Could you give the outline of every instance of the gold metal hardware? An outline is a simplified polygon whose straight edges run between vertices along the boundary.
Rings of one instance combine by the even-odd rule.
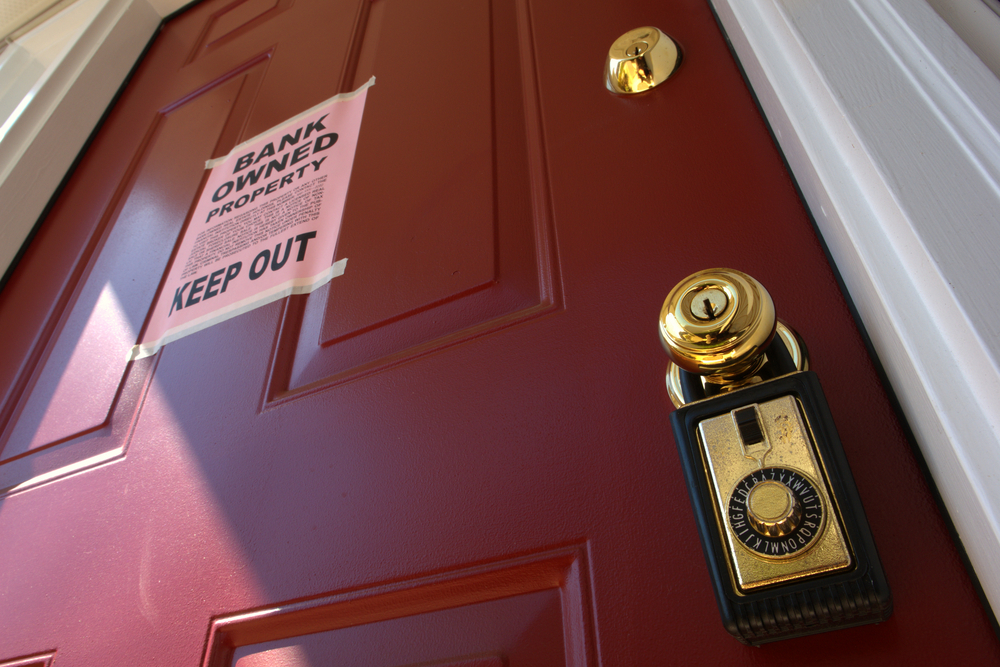
[[[767,479],[753,488],[746,500],[746,513],[749,524],[759,533],[771,537],[783,537],[790,534],[802,524],[804,516],[803,506],[791,489],[782,483]]]
[[[610,48],[606,64],[606,86],[610,91],[620,94],[632,94],[645,91],[658,85],[669,78],[680,64],[682,57],[680,49],[674,40],[655,27],[643,27],[629,31],[617,39]]]
[[[676,409],[670,419],[722,617],[728,631],[745,643],[755,644],[886,619],[891,613],[891,596],[818,378],[809,370],[805,345],[792,329],[777,321],[773,302],[765,289],[753,278],[737,270],[717,268],[690,275],[669,292],[658,321],[660,339],[672,361],[668,364],[667,387]]]
[[[827,490],[826,471],[815,453],[811,431],[794,396],[784,396],[703,420],[698,424],[698,438],[714,497],[716,517],[722,538],[728,549],[732,573],[740,591],[750,591],[780,583],[847,569],[852,566],[852,555],[839,521],[839,509]],[[760,458],[746,454],[748,430],[756,434],[767,446]],[[738,413],[753,409],[759,430],[741,428]]]
[[[708,382],[720,384],[734,383],[753,375],[767,361],[764,352],[775,334],[777,322],[771,297],[760,283],[746,274],[732,269],[718,268],[699,272],[684,279],[670,292],[661,310],[659,324],[661,340],[672,362],[684,370],[704,376]]]
[[[812,432],[795,396],[783,395],[761,402],[750,402],[698,422],[697,438],[715,502],[715,512],[719,534],[729,551],[729,568],[738,591],[745,592],[852,567],[852,555],[838,518],[839,510],[828,491],[825,469],[815,450]],[[734,391],[774,376],[766,352],[776,334],[797,370],[806,370],[805,348],[792,330],[778,321],[771,297],[757,280],[735,269],[717,268],[692,274],[676,285],[666,298],[659,319],[659,336],[672,362],[668,371],[668,389],[675,406],[683,405],[682,372],[701,375],[706,400],[711,400],[709,386],[717,393]]]
[[[808,356],[804,345],[792,329],[779,320],[776,329],[776,337],[783,343],[793,362],[797,371],[809,370]],[[666,383],[669,397],[674,407],[679,408],[688,403],[683,394],[681,372],[680,367],[673,363],[668,363],[666,378]],[[742,383],[732,388],[737,388],[747,383]]]

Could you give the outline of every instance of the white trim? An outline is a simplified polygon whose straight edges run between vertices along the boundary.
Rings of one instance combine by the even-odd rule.
[[[928,0],[928,3],[996,75],[1000,78],[1000,0]]]
[[[198,0],[148,0],[153,9],[158,12],[159,16],[166,17],[186,6]]]
[[[0,210],[3,214],[0,224],[0,276],[5,272],[43,211],[46,205],[135,62],[158,27],[161,17],[143,0],[93,0],[75,4],[16,41],[43,67],[21,69],[30,78],[8,83],[13,88],[28,88],[28,92],[0,128]],[[45,44],[30,53],[35,44]]]
[[[923,0],[853,0],[846,2],[767,0],[714,0],[716,8],[792,168],[869,333],[992,606],[1000,610],[1000,486],[991,477],[1000,470],[1000,310],[995,305],[1000,282],[1000,128],[1000,82]]]

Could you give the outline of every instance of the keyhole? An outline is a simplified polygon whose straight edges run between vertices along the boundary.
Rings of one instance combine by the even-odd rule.
[[[697,319],[703,321],[709,321],[714,320],[721,316],[730,303],[727,294],[722,290],[716,287],[708,287],[693,295],[690,304],[690,311],[692,316]]]
[[[630,57],[637,57],[646,51],[649,45],[644,42],[637,42],[629,46],[626,50],[626,55]]]
[[[716,315],[716,308],[714,304],[706,297],[703,302],[705,313],[708,317],[708,319],[714,319]]]

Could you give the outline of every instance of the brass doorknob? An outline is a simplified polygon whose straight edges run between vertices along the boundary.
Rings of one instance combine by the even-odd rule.
[[[659,334],[663,345],[671,359],[679,368],[705,377],[706,381],[721,384],[740,380],[757,372],[766,360],[764,352],[773,339],[777,324],[774,305],[766,289],[751,276],[733,269],[715,268],[693,274],[676,285],[665,300],[659,319]]]
[[[620,94],[631,94],[645,91],[658,85],[671,76],[680,64],[682,57],[680,49],[674,40],[655,27],[648,26],[629,31],[617,39],[611,46],[606,63],[606,86],[610,91]]]

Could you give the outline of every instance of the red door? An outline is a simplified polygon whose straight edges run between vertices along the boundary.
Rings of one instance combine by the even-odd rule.
[[[0,665],[280,665],[509,667],[728,664],[989,664],[1000,659],[1000,646],[873,369],[810,224],[706,2],[576,3],[527,2],[364,0],[207,0],[167,24],[0,296],[2,414],[0,526]],[[805,337],[840,431],[896,601],[888,622],[750,649],[726,635],[719,620],[670,428],[664,356],[653,323],[672,284],[698,269],[721,265],[746,270],[769,287],[780,315]],[[373,74],[338,250],[348,271],[314,294],[279,301],[170,344],[153,357],[126,364],[203,180],[203,161],[337,93],[354,89]],[[605,91],[600,71],[610,42],[630,29],[652,23],[679,40],[686,58],[676,76],[655,91],[625,99]]]

